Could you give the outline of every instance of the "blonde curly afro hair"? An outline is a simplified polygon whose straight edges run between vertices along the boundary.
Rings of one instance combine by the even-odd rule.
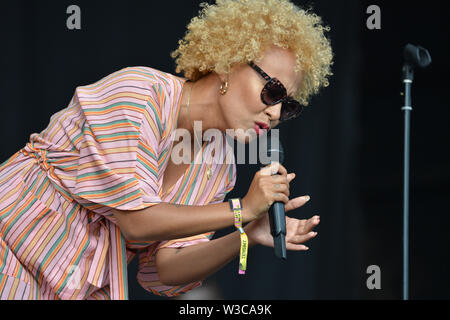
[[[222,74],[228,74],[232,66],[239,63],[246,63],[262,58],[263,54],[272,44],[295,52],[297,65],[295,71],[303,70],[303,79],[302,84],[295,96],[304,106],[308,105],[310,96],[317,93],[321,87],[329,86],[328,77],[332,75],[330,68],[333,63],[333,55],[330,42],[324,34],[331,29],[323,26],[321,17],[298,7],[288,0],[216,0],[216,4],[200,3],[201,9],[198,16],[193,18],[187,27],[185,37],[178,42],[179,46],[170,56],[175,59],[177,73],[183,72],[186,79],[194,81],[211,72]]]

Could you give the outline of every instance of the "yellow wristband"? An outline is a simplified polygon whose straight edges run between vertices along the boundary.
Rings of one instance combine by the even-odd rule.
[[[230,207],[234,214],[234,223],[237,230],[239,231],[240,235],[241,244],[240,249],[239,270],[239,274],[245,274],[247,267],[248,245],[248,238],[242,226],[242,216],[241,211],[243,207],[240,198],[230,199],[229,201]]]
[[[241,244],[240,251],[239,270],[239,274],[245,274],[247,268],[247,264],[248,244],[248,238],[244,231],[243,233],[240,234]]]

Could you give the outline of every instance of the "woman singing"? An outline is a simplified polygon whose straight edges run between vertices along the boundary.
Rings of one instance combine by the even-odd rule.
[[[272,129],[282,122],[296,118],[311,96],[328,84],[333,54],[320,17],[297,7],[288,0],[218,0],[214,5],[203,4],[199,15],[189,23],[187,32],[172,55],[177,65],[176,71],[185,77],[179,77],[147,66],[129,67],[117,71],[92,84],[77,87],[68,106],[51,117],[48,127],[39,134],[32,134],[28,143],[0,166],[0,299],[127,299],[127,265],[137,254],[139,259],[138,281],[147,291],[171,298],[200,286],[202,281],[236,257],[240,258],[240,272],[245,273],[245,261],[241,252],[257,245],[273,246],[267,211],[274,202],[284,202],[286,212],[299,208],[309,200],[308,196],[290,199],[289,184],[295,176],[277,162],[256,173],[246,195],[233,200],[236,208],[223,200],[236,182],[236,162],[225,161],[230,155],[225,143],[228,129],[235,132],[234,139],[247,144],[251,138],[244,133],[248,130]],[[315,216],[307,220],[286,217],[286,250],[307,250],[305,242],[317,235],[312,229],[319,224],[319,217]],[[189,147],[188,161],[180,163],[173,160],[179,146]],[[236,225],[236,232],[212,240],[214,231]],[[218,132],[214,139],[198,143],[195,138],[208,130]],[[173,137],[176,131],[187,133],[190,138],[175,145]],[[213,163],[202,160],[215,157]]]

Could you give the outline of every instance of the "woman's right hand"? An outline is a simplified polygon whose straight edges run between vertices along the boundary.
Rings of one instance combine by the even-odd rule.
[[[243,222],[246,223],[258,219],[262,214],[266,213],[274,202],[282,202],[286,205],[289,201],[289,197],[290,193],[289,188],[289,184],[295,177],[295,173],[288,174],[286,169],[278,162],[273,162],[273,163],[263,168],[256,173],[246,196],[242,199],[243,211]]]

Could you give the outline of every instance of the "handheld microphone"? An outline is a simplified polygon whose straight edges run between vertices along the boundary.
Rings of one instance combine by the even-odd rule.
[[[284,203],[282,202],[274,202],[270,208],[269,211],[270,231],[273,238],[274,244],[274,248],[275,256],[281,259],[285,260],[287,259],[285,238],[286,232],[286,225]],[[283,148],[279,140],[275,141],[277,143],[272,143],[272,133],[273,129],[267,133],[267,157],[270,161],[268,162],[277,161],[282,164],[284,160],[284,153]]]

